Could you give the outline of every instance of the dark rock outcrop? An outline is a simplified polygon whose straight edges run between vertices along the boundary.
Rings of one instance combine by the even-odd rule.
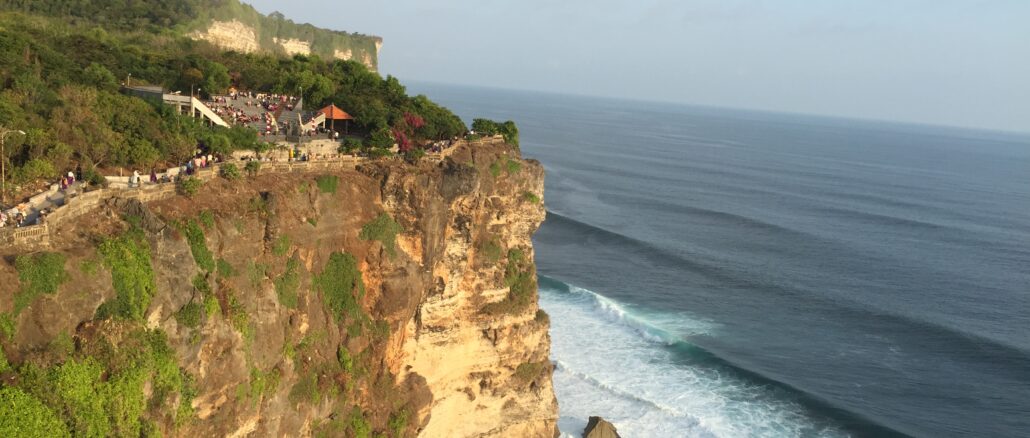
[[[583,438],[621,438],[613,424],[600,417],[594,416],[589,418],[588,424],[584,430],[583,434]]]

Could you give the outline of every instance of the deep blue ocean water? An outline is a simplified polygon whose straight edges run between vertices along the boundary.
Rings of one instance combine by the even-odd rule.
[[[682,106],[416,83],[410,90],[428,95],[470,121],[473,116],[518,121],[524,155],[545,164],[547,219],[535,238],[542,307],[551,314],[556,388],[564,433],[577,437],[591,414],[608,418],[628,437],[713,436],[1030,436],[1030,137],[1014,134]]]

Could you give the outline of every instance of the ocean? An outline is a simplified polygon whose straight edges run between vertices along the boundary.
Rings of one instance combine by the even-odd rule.
[[[517,121],[524,155],[545,165],[547,219],[535,237],[541,305],[550,315],[555,384],[564,435],[578,436],[590,415],[606,417],[626,437],[1030,436],[1030,136],[1005,133],[417,83],[408,90],[425,94],[463,116]]]

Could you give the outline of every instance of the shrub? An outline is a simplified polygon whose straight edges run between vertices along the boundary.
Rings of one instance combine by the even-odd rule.
[[[353,359],[350,354],[345,345],[340,345],[338,348],[337,357],[339,365],[342,370],[348,374],[352,372],[353,368]]]
[[[223,258],[219,258],[216,262],[216,268],[219,275],[223,277],[231,277],[236,275],[235,270],[229,262]]]
[[[350,137],[345,137],[340,145],[336,151],[341,154],[352,154],[358,150],[361,150],[362,144],[360,140]]]
[[[371,435],[371,425],[364,417],[364,415],[360,408],[354,405],[347,420],[347,426],[350,432],[349,436],[356,438],[369,438]]]
[[[518,148],[519,146],[519,132],[517,127],[513,121],[508,121],[501,123],[496,122],[491,120],[478,118],[473,120],[472,129],[478,134],[482,134],[488,136],[492,136],[498,134],[502,135],[506,143],[510,144]]]
[[[34,438],[69,437],[70,435],[66,425],[58,418],[56,414],[39,399],[17,388],[11,387],[2,387],[0,391],[0,436]]]
[[[203,183],[200,179],[191,176],[179,179],[177,183],[177,190],[179,194],[188,197],[193,197],[198,193],[203,184]]]
[[[207,246],[203,229],[196,221],[189,220],[183,228],[184,234],[186,235],[191,251],[195,261],[200,268],[207,272],[213,272],[216,268],[214,258]]]
[[[224,163],[220,168],[220,176],[225,179],[230,181],[234,181],[239,180],[242,176],[241,172],[237,166],[233,163]]]
[[[298,293],[300,282],[300,262],[292,258],[287,261],[285,273],[275,280],[274,284],[280,304],[290,309],[295,309],[298,305],[299,298]]]
[[[345,315],[355,319],[360,319],[363,314],[360,305],[360,300],[364,297],[365,288],[360,271],[357,266],[357,261],[351,254],[335,252],[330,255],[329,260],[322,273],[316,276],[313,281],[315,286],[321,293],[325,304],[337,321],[341,321]]]
[[[254,405],[262,398],[270,396],[277,390],[281,380],[281,371],[277,368],[273,368],[267,371],[263,371],[253,366],[250,371],[250,380],[246,385],[242,385],[237,391],[237,397],[249,399]]]
[[[156,290],[156,281],[151,262],[151,249],[144,236],[136,230],[128,232],[117,238],[105,240],[98,249],[106,265],[111,270],[113,287],[117,294],[115,298],[103,304],[97,312],[99,317],[114,316],[142,322],[146,310]]]
[[[512,314],[522,311],[531,303],[536,288],[534,270],[532,264],[527,260],[524,252],[518,249],[511,249],[508,253],[508,259],[505,271],[505,285],[509,287],[509,291],[506,297],[501,301],[488,304],[481,309],[484,313],[496,315],[501,314]]]
[[[421,160],[426,154],[425,149],[419,147],[415,147],[405,152],[404,157],[405,160],[410,163],[415,163]]]
[[[191,301],[185,305],[176,312],[175,317],[176,321],[184,326],[192,329],[198,327],[204,311],[203,307],[199,304],[193,301]]]
[[[21,255],[16,257],[15,264],[21,286],[14,298],[14,314],[16,315],[42,294],[55,294],[61,285],[69,279],[64,267],[66,258],[61,254],[53,253],[41,253],[33,255]]]
[[[217,298],[213,295],[208,295],[204,297],[204,307],[206,315],[210,318],[214,316],[222,313],[220,304]]]
[[[545,368],[548,362],[544,361],[542,362],[528,362],[518,365],[514,374],[513,378],[523,384],[529,383],[537,379]]]
[[[244,167],[244,171],[251,177],[257,176],[260,171],[261,167],[261,162],[252,160],[247,162]]]
[[[215,225],[215,218],[213,213],[209,210],[205,210],[198,215],[198,218],[205,229],[212,229]]]
[[[510,157],[505,157],[505,168],[506,172],[510,175],[516,174],[520,171],[522,166],[521,162]]]
[[[499,177],[501,173],[502,169],[499,161],[492,162],[489,168],[491,175],[495,178]]]
[[[403,231],[403,228],[386,213],[382,213],[374,219],[362,227],[359,238],[363,240],[376,240],[380,242],[391,257],[396,256],[396,238],[397,234]]]
[[[338,176],[332,175],[319,176],[321,177],[316,178],[316,183],[322,193],[336,194],[339,181]]]
[[[374,147],[368,150],[368,154],[369,158],[374,159],[384,158],[393,156],[393,152],[387,148]]]
[[[0,313],[0,332],[3,336],[11,341],[16,333],[16,323],[13,317],[10,313]]]
[[[539,204],[541,200],[540,200],[539,196],[534,193],[528,191],[524,192],[523,197],[526,201],[531,203],[534,204]]]
[[[313,373],[308,373],[300,378],[290,391],[289,396],[289,400],[294,403],[309,402],[313,404],[317,403],[321,395],[319,391],[318,384],[317,375]]]
[[[409,412],[406,408],[394,413],[392,413],[388,421],[388,427],[393,433],[393,437],[399,438],[404,436],[403,433],[407,429],[409,420]]]

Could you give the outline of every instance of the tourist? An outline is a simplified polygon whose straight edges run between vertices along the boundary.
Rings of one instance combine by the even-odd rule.
[[[141,182],[141,176],[138,170],[134,170],[130,180],[130,187],[139,187]]]
[[[158,177],[155,170],[153,168],[150,173],[150,181],[152,184],[156,184],[158,181]]]
[[[69,185],[73,185],[75,183],[76,179],[75,174],[71,171],[69,171],[67,175],[67,176],[69,180]]]

